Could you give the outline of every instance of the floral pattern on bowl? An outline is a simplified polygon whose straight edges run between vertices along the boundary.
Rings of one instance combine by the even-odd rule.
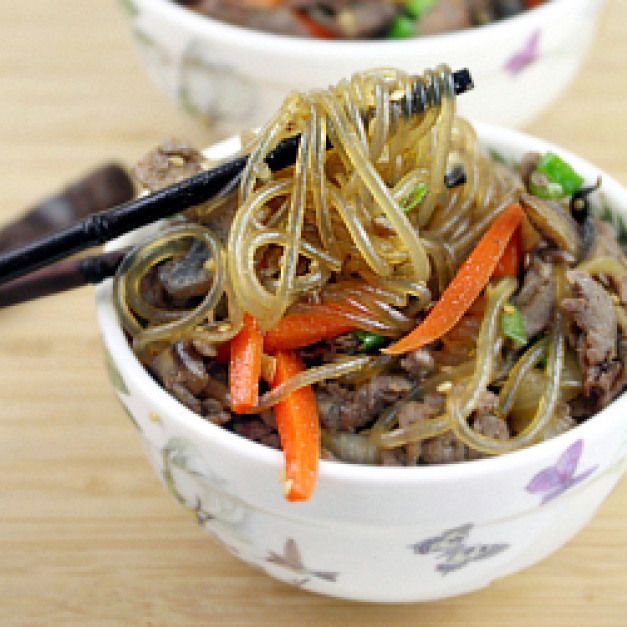
[[[578,439],[565,450],[554,465],[546,468],[537,473],[527,485],[526,490],[532,494],[542,495],[541,505],[544,505],[587,478],[598,468],[597,464],[575,475],[583,449],[583,440]]]

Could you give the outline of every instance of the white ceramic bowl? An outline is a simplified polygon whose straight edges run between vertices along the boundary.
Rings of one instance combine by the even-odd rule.
[[[378,602],[427,601],[469,592],[539,561],[565,543],[585,525],[625,471],[627,456],[627,394],[593,418],[556,438],[527,449],[495,458],[441,466],[403,467],[376,467],[321,461],[318,488],[308,503],[287,503],[281,492],[282,453],[235,435],[200,418],[164,391],[146,372],[131,352],[114,312],[110,280],[97,288],[97,312],[114,388],[136,427],[152,466],[180,503],[196,512],[199,523],[237,557],[264,570],[271,576],[321,594]],[[482,143],[515,160],[528,150],[553,150],[563,155],[589,181],[595,180],[600,171],[590,164],[539,139],[491,126],[477,125]],[[623,234],[627,233],[627,191],[609,176],[603,175],[604,198]],[[210,149],[210,156],[225,156],[238,147],[233,140]]]
[[[160,88],[185,110],[210,123],[217,136],[233,135],[242,128],[259,125],[269,119],[289,91],[326,87],[357,71],[374,67],[391,66],[416,74],[445,61],[454,69],[469,67],[479,89],[458,99],[461,113],[474,119],[509,126],[520,126],[531,120],[559,95],[576,73],[592,40],[598,12],[604,0],[552,0],[545,5],[512,18],[478,28],[435,36],[397,41],[328,41],[286,37],[234,26],[199,15],[168,0],[121,0],[127,11],[136,44],[150,75]]]

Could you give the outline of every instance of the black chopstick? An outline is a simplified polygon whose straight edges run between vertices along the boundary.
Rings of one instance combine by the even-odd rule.
[[[13,280],[83,250],[106,242],[137,228],[174,215],[210,199],[220,192],[241,173],[247,162],[248,156],[244,155],[153,193],[125,203],[113,209],[93,214],[75,225],[0,256],[0,284]],[[300,137],[294,136],[282,141],[266,158],[266,162],[273,172],[295,163]],[[470,73],[466,68],[453,73],[454,88],[457,95],[472,89],[473,85]],[[418,113],[423,111],[430,105],[423,90],[411,104],[413,112]]]
[[[93,255],[74,260],[63,262],[58,262],[48,267],[41,268],[21,277],[12,280],[0,285],[0,308],[32,300],[89,284],[95,284],[114,275],[123,258],[130,249],[126,248],[116,251]],[[466,175],[463,166],[455,166],[444,176],[444,183],[447,188],[453,188],[466,183]]]
[[[49,267],[41,268],[25,276],[20,277],[0,286],[0,307],[5,307],[66,291],[89,284],[97,284],[106,278],[113,276],[122,260],[129,250],[128,248],[56,263]]]

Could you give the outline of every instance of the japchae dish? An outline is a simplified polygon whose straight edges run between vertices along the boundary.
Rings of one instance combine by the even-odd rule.
[[[546,0],[174,0],[178,3],[209,17],[249,28],[291,36],[324,39],[401,39],[433,35],[482,25],[517,15],[542,4]]]
[[[520,164],[509,164],[483,150],[470,123],[456,117],[452,74],[444,65],[419,77],[388,69],[362,73],[328,90],[291,94],[273,119],[260,132],[241,138],[249,160],[240,180],[211,202],[190,211],[126,257],[114,282],[115,306],[137,356],[167,391],[201,417],[247,438],[285,451],[287,498],[307,499],[313,490],[319,458],[357,463],[413,466],[454,462],[511,452],[563,432],[606,406],[626,386],[626,260],[612,227],[595,217],[589,199],[601,181],[585,181],[558,154],[527,154]],[[208,167],[199,151],[172,140],[146,156],[136,167],[137,179],[152,191]],[[282,139],[301,134],[296,164],[273,173],[263,159]]]

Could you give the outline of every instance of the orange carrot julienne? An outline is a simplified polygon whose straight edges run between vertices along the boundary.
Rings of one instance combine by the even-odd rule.
[[[229,379],[229,389],[231,400],[231,408],[236,413],[242,413],[255,406],[258,400],[258,387],[261,369],[261,358],[263,350],[263,335],[258,326],[256,319],[247,313],[244,317],[244,322],[241,331],[230,341]]]
[[[517,277],[522,259],[522,248],[521,229],[519,226],[516,230],[509,241],[492,275],[492,278],[500,278],[510,276]]]
[[[285,493],[288,501],[304,501],[310,498],[316,485],[320,445],[320,429],[316,399],[311,386],[306,386],[291,393],[274,406],[274,414],[284,455],[285,471]],[[305,366],[297,354],[290,351],[281,351],[276,354],[276,373],[271,385],[273,389],[303,370]]]
[[[411,333],[383,350],[386,354],[400,354],[420,348],[438,339],[453,328],[471,306],[488,283],[512,236],[522,221],[523,211],[519,204],[512,204],[495,219],[458,271],[438,301],[425,318]]]
[[[357,328],[357,326],[344,318],[328,313],[296,313],[285,315],[275,326],[266,333],[264,340],[264,347],[267,353],[273,353],[280,350],[291,350],[311,345],[324,340],[332,339]]]

